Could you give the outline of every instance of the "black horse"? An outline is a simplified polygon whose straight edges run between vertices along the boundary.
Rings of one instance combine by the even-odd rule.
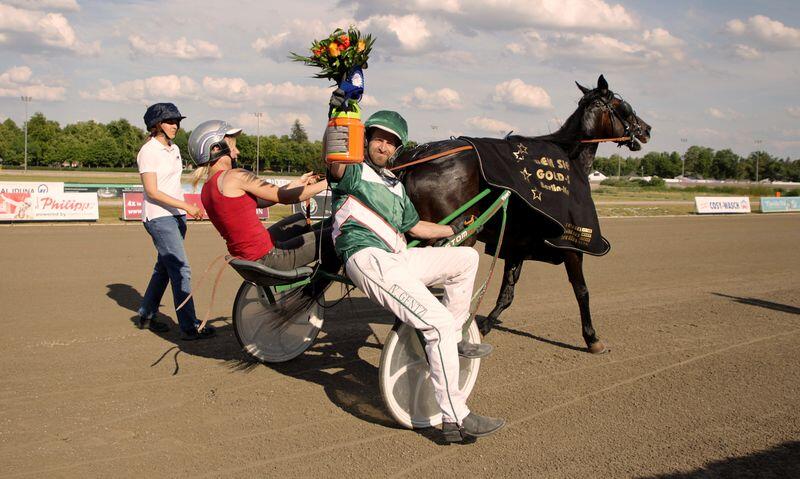
[[[437,222],[489,186],[481,175],[479,160],[474,150],[462,147],[467,143],[459,138],[425,144],[403,153],[395,163],[410,198],[418,209],[421,219]],[[609,90],[607,82],[601,74],[596,88],[589,89],[577,84],[583,95],[576,110],[558,131],[548,135],[532,138],[557,148],[573,164],[579,166],[584,180],[590,171],[600,140],[610,139],[635,151],[642,147],[636,140],[646,143],[649,139],[651,127],[637,116],[629,104]],[[479,325],[483,334],[487,334],[495,324],[500,324],[499,315],[511,304],[524,259],[535,259],[557,264],[564,263],[579,306],[582,326],[582,335],[590,353],[603,353],[607,348],[597,336],[592,324],[589,303],[589,294],[583,274],[583,252],[573,249],[560,249],[544,243],[541,232],[531,228],[529,208],[513,194],[509,206],[508,221],[500,253],[505,262],[503,281],[496,305],[487,318],[479,318]],[[476,239],[486,242],[496,241],[499,234],[499,221],[491,221]],[[497,195],[489,195],[487,199],[473,207],[467,214],[478,214],[489,206],[486,202]],[[416,164],[410,164],[421,157],[434,159]],[[522,221],[514,221],[515,216]]]

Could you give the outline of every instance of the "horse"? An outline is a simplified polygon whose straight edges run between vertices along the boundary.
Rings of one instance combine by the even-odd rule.
[[[438,222],[489,186],[483,178],[478,157],[475,152],[463,147],[464,140],[452,139],[427,143],[401,153],[395,162],[394,167],[422,220]],[[604,76],[600,75],[595,89],[587,88],[576,82],[583,95],[576,109],[559,130],[551,134],[531,138],[561,149],[573,164],[578,165],[587,182],[599,143],[603,141],[613,141],[634,151],[641,149],[640,143],[648,143],[651,127],[637,115],[631,105],[610,90]],[[531,238],[530,225],[513,219],[528,213],[522,201],[511,194],[508,210],[508,223],[502,239],[501,257],[505,260],[502,283],[495,306],[488,316],[477,318],[481,332],[486,336],[495,324],[500,324],[499,315],[511,305],[524,260],[533,259],[532,249],[546,252],[546,262],[564,264],[579,307],[583,337],[589,353],[598,354],[608,351],[605,345],[599,338],[592,323],[588,290],[583,272],[583,251],[545,247],[540,238]],[[465,244],[471,247],[478,240],[486,242],[499,237],[499,221],[490,221],[478,235]],[[466,214],[478,215],[488,207],[492,194],[472,207]]]

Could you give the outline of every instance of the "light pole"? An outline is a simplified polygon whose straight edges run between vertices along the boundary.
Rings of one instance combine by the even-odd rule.
[[[257,118],[257,146],[256,169],[255,173],[257,177],[259,173],[260,146],[260,120],[263,115],[263,112],[256,112],[252,114]]]
[[[755,182],[758,183],[759,179],[759,162],[760,156],[758,151],[755,152],[756,159]],[[753,141],[755,145],[759,145],[763,142],[761,141],[763,140],[757,139]]]
[[[683,152],[685,153],[681,156],[682,164],[681,180],[682,182],[685,177],[685,158],[686,152]],[[681,138],[680,141],[684,144],[688,142],[688,138]]]
[[[25,105],[25,111],[24,134],[24,171],[27,172],[27,152],[28,120],[28,105],[32,100],[32,96],[21,96],[21,100]]]

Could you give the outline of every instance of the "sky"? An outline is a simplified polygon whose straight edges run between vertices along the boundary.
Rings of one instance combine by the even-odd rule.
[[[312,77],[316,70],[287,59],[290,51],[305,54],[313,39],[323,38],[335,28],[353,25],[377,37],[366,74],[366,94],[361,104],[366,116],[380,109],[397,110],[408,119],[411,139],[420,143],[459,135],[499,137],[509,132],[534,136],[554,131],[573,112],[580,97],[575,81],[592,88],[603,73],[611,89],[626,99],[653,128],[651,142],[640,151],[683,151],[690,145],[729,148],[742,155],[762,149],[780,158],[800,159],[800,10],[796,0],[754,1],[453,0],[271,1],[31,0],[0,0],[0,121],[10,118],[21,125],[26,114],[21,95],[32,97],[28,113],[41,112],[62,125],[90,119],[103,123],[123,117],[142,128],[145,106],[159,101],[173,101],[187,118],[182,125],[187,130],[208,119],[224,119],[253,133],[285,135],[296,118],[304,124],[312,140],[322,136],[332,84]],[[629,152],[604,143],[598,155]]]

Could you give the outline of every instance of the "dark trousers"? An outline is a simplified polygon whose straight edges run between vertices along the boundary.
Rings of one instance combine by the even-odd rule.
[[[311,231],[307,225],[304,214],[298,213],[283,219],[268,228],[274,245],[273,249],[259,260],[263,265],[280,270],[291,270],[311,263],[319,258],[321,244],[322,269],[330,273],[336,273],[341,267],[341,262],[335,251],[331,234],[332,230],[329,220],[311,225]]]

